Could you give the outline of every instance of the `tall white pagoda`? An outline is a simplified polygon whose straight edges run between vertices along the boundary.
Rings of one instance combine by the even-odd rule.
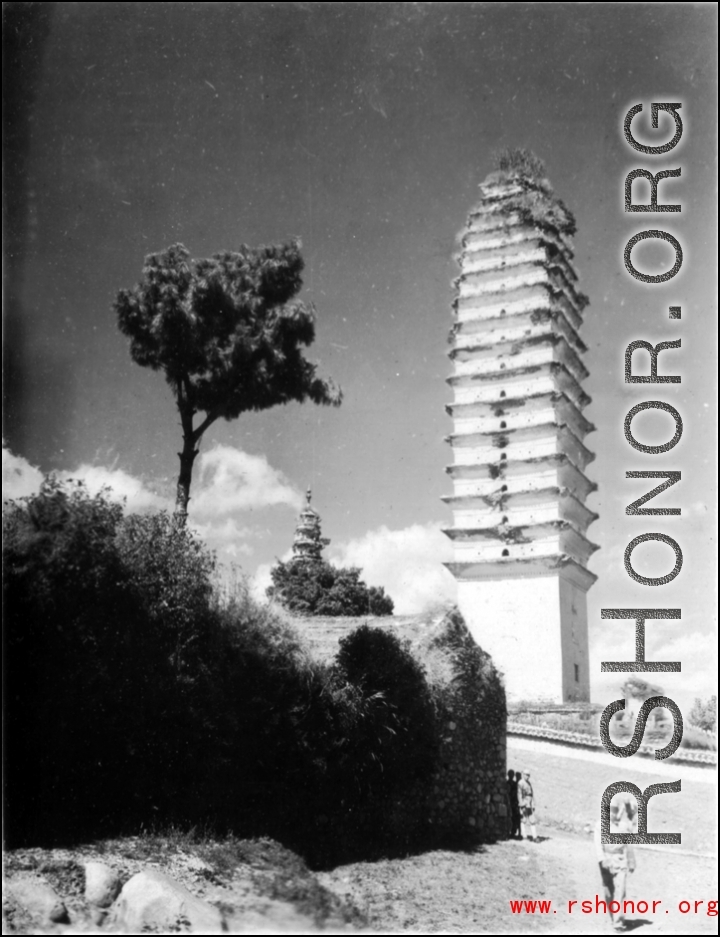
[[[444,532],[453,540],[454,561],[447,565],[458,581],[458,605],[476,640],[504,673],[508,701],[531,700],[553,703],[589,700],[589,667],[586,592],[597,577],[587,569],[588,558],[597,547],[587,539],[587,527],[597,516],[583,503],[596,486],[584,474],[594,456],[582,441],[594,428],[581,411],[590,401],[580,384],[588,374],[581,357],[587,349],[579,335],[586,298],[578,291],[570,238],[575,229],[572,216],[555,196],[535,161],[533,168],[508,169],[492,174],[480,186],[480,203],[471,211],[462,240],[451,343],[453,402],[447,408],[452,418],[452,496],[443,498],[453,511],[453,526]]]

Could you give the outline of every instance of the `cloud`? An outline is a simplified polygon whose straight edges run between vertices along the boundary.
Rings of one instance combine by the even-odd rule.
[[[225,517],[237,511],[250,511],[277,505],[285,505],[298,510],[303,502],[301,492],[278,470],[272,467],[264,456],[252,455],[226,445],[217,445],[212,449],[201,454],[198,465],[199,469],[192,498],[192,513],[202,523],[219,516]]]
[[[715,640],[713,635],[696,630],[689,621],[679,620],[648,620],[646,627],[647,644],[646,661],[680,661],[682,672],[659,672],[638,675],[663,688],[664,693],[677,702],[687,712],[695,697],[704,697],[716,692],[716,675],[707,665],[708,659],[715,659]],[[630,660],[635,658],[635,620],[604,620],[601,626],[590,630],[590,653],[592,662]],[[599,673],[599,662],[592,678],[592,694],[595,701],[609,702],[620,697],[620,688],[629,675],[624,673]]]
[[[252,455],[229,446],[219,445],[200,455],[191,490],[189,522],[211,547],[231,558],[252,553],[252,548],[246,543],[252,532],[237,520],[236,514],[282,504],[298,508],[301,502],[301,495],[279,471],[270,466],[265,457]],[[61,478],[81,479],[93,494],[105,487],[109,488],[113,499],[126,499],[128,513],[140,513],[155,510],[173,510],[173,499],[156,491],[156,485],[147,483],[120,468],[110,468],[99,465],[82,464],[76,470],[59,473]]]
[[[3,500],[16,499],[34,494],[38,491],[43,480],[43,473],[22,457],[14,454],[3,445],[2,454],[2,472]]]
[[[276,564],[273,562],[259,565],[254,574],[250,579],[248,584],[251,597],[259,602],[267,602],[266,590],[272,583],[271,574],[271,570]],[[292,558],[292,550],[289,550],[280,558],[282,562],[286,562]]]
[[[104,488],[109,489],[109,499],[117,501],[125,500],[127,513],[140,513],[171,508],[172,504],[169,498],[158,493],[142,480],[121,469],[83,463],[76,470],[59,472],[58,476],[64,480],[75,479],[83,481],[90,493],[94,495]]]
[[[398,530],[392,530],[384,526],[346,542],[333,543],[327,551],[327,561],[338,567],[360,567],[362,580],[372,586],[382,586],[393,600],[395,614],[414,614],[457,601],[455,579],[442,564],[452,560],[452,546],[441,530],[439,524],[416,525]],[[265,591],[271,583],[270,572],[275,563],[259,565],[249,584],[251,595],[258,600],[266,600]],[[288,550],[281,560],[285,562],[292,558],[292,551]]]
[[[415,614],[434,606],[457,601],[455,579],[441,563],[452,560],[452,549],[449,541],[441,531],[439,524],[416,525],[399,530],[391,530],[384,526],[346,543],[332,545],[330,559],[336,565],[361,567],[362,577],[369,585],[382,586],[395,602],[395,614]]]
[[[251,455],[233,447],[219,445],[200,455],[191,491],[189,523],[211,549],[216,550],[220,559],[231,562],[253,553],[252,540],[262,535],[261,531],[242,523],[239,516],[278,505],[299,509],[303,497],[281,472],[273,468],[264,456]],[[124,501],[128,514],[162,510],[173,511],[173,499],[167,492],[167,483],[147,481],[115,466],[82,463],[76,469],[59,471],[56,476],[64,481],[72,479],[82,481],[92,495],[106,489],[111,500]],[[3,485],[6,498],[16,498],[37,493],[43,480],[43,473],[24,459],[3,448]]]
[[[159,494],[140,479],[121,469],[83,463],[74,471],[65,470],[55,473],[61,481],[76,480],[83,481],[89,492],[95,496],[102,488],[109,489],[109,499],[117,501],[126,500],[128,512],[141,512],[172,507],[169,499]],[[3,446],[2,456],[3,464],[3,499],[18,498],[34,494],[39,491],[44,475],[41,470],[31,465],[24,457],[16,455]]]
[[[254,551],[249,541],[258,534],[254,530],[245,526],[240,526],[235,518],[229,517],[220,520],[212,518],[208,523],[196,522],[192,514],[188,518],[189,526],[205,541],[210,548],[218,553],[220,559],[232,562],[236,561],[242,556],[250,556]]]

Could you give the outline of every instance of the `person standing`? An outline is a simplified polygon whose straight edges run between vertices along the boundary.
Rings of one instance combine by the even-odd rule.
[[[518,785],[520,778],[519,772],[508,770],[507,788],[509,807],[509,816],[510,838],[520,838],[520,810],[518,796]]]
[[[635,871],[636,863],[633,847],[627,844],[603,844],[601,840],[601,825],[599,820],[595,832],[595,844],[607,910],[615,930],[621,932],[625,930],[624,907],[628,875]],[[631,832],[634,811],[632,803],[625,799],[610,804],[610,833]]]
[[[535,842],[537,838],[535,820],[535,810],[534,793],[532,785],[530,781],[530,772],[524,771],[517,787],[520,816],[520,838],[528,838]],[[526,835],[529,828],[531,836]]]

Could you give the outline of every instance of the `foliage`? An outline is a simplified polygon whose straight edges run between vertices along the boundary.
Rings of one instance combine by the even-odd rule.
[[[176,530],[166,511],[151,515],[130,515],[119,527],[116,547],[123,564],[130,574],[148,619],[168,643],[168,652],[176,668],[188,669],[192,658],[192,652],[200,637],[198,630],[204,622],[213,592],[214,558],[196,536],[186,529]]]
[[[302,851],[315,865],[385,849],[410,848],[424,830],[425,811],[400,816],[397,805],[414,789],[412,804],[422,803],[437,769],[442,733],[437,709],[445,703],[410,647],[389,631],[363,626],[344,638],[335,662],[321,663],[310,658],[297,632],[267,607],[256,604],[242,584],[221,596],[214,584],[214,558],[189,531],[175,529],[168,514],[123,517],[121,507],[75,483],[48,480],[37,495],[8,504],[4,516],[6,643],[6,836],[10,846],[114,834],[161,826],[197,827],[244,836],[270,836]],[[458,632],[454,654],[477,683],[487,682],[485,658],[464,647]]]
[[[7,729],[6,798],[9,842],[19,843],[123,831],[154,823],[201,824],[256,835],[274,835],[304,848],[323,830],[339,830],[347,817],[345,800],[360,797],[364,804],[380,794],[364,779],[379,755],[375,736],[390,735],[398,719],[377,695],[352,682],[342,670],[310,660],[295,632],[269,609],[254,602],[242,586],[221,599],[213,586],[214,559],[191,532],[175,529],[168,514],[123,517],[121,507],[77,484],[48,480],[36,496],[7,504],[4,515]]]
[[[576,224],[574,216],[561,199],[554,195],[553,189],[546,177],[544,163],[528,149],[504,149],[497,156],[498,171],[494,176],[503,181],[515,180],[523,186],[524,191],[508,199],[505,203],[505,209],[509,212],[517,212],[525,223],[534,225],[540,228],[550,228],[569,236],[576,234]]]
[[[99,495],[91,497],[81,485],[64,486],[52,478],[44,483],[38,495],[9,505],[3,515],[6,690],[8,700],[6,798],[9,836],[16,827],[30,833],[45,822],[52,834],[52,813],[63,814],[65,822],[82,824],[81,810],[96,820],[98,791],[106,774],[120,769],[124,748],[119,736],[118,714],[126,707],[135,708],[133,686],[123,665],[122,646],[129,636],[119,622],[135,633],[141,621],[140,609],[130,578],[113,546],[123,509]],[[94,752],[89,763],[86,751]]]
[[[699,751],[717,751],[717,740],[714,732],[710,733],[693,725],[684,725],[683,730],[683,735],[680,748]],[[665,741],[670,737],[669,731],[662,740]]]
[[[7,763],[10,836],[57,835],[131,823],[151,812],[173,818],[196,793],[222,712],[214,692],[216,663],[223,660],[211,597],[212,558],[188,531],[173,531],[169,516],[123,518],[122,506],[109,501],[104,492],[93,496],[79,483],[62,484],[51,477],[36,496],[9,503],[3,517],[4,533],[7,687],[13,716],[8,721]]]
[[[365,771],[377,768],[378,774],[370,783],[383,786],[385,795],[426,775],[432,766],[435,752],[435,711],[424,669],[414,657],[407,643],[403,643],[391,632],[363,624],[341,641],[336,660],[338,670],[349,684],[359,687],[365,699],[373,701],[375,711],[381,714],[381,725],[367,723],[363,728],[374,736],[373,743],[378,748],[374,763],[365,765]]]
[[[542,228],[550,227],[566,235],[571,236],[575,234],[577,229],[575,219],[572,213],[558,197],[539,191],[530,189],[509,199],[506,203],[507,211],[516,211],[524,222]]]
[[[472,712],[473,734],[479,732],[490,744],[496,727],[501,727],[503,732],[507,722],[507,710],[505,692],[500,675],[495,667],[489,654],[483,651],[475,642],[458,610],[454,609],[446,615],[441,632],[432,640],[427,658],[430,662],[440,653],[444,659],[446,671],[442,678],[432,680],[433,699],[440,715],[464,710],[466,716]]]
[[[708,732],[715,732],[717,727],[717,696],[713,695],[706,700],[696,698],[690,713],[688,721],[691,725]]]
[[[515,712],[508,716],[511,721],[521,724],[584,734],[591,738],[599,737],[598,720],[597,716],[591,712],[585,713],[554,711],[550,710],[546,712],[529,712],[525,711]]]
[[[314,310],[295,299],[301,288],[303,264],[298,240],[286,244],[253,249],[244,245],[236,252],[223,251],[207,259],[193,260],[182,243],[146,257],[141,281],[131,290],[120,290],[114,304],[120,330],[130,338],[130,353],[137,365],[163,371],[177,403],[183,431],[183,440],[175,517],[180,527],[185,523],[193,465],[203,433],[219,418],[231,420],[248,411],[259,411],[292,401],[339,405],[342,395],[331,383],[318,377],[316,366],[305,359],[302,350],[315,340]],[[197,414],[205,416],[195,425]]]
[[[647,679],[637,675],[632,675],[625,678],[621,688],[621,692],[625,697],[645,698],[652,696],[657,696],[665,694],[663,688],[652,683]]]
[[[368,587],[360,578],[361,569],[352,567],[339,569],[324,561],[291,560],[286,563],[280,562],[270,571],[273,585],[266,590],[268,597],[276,600],[291,612],[315,616],[357,616],[366,615],[381,616],[392,615],[394,606],[391,598],[386,595],[382,587]]]
[[[294,631],[266,607],[259,606],[242,591],[219,611],[228,637],[228,657],[234,661],[221,692],[229,724],[223,734],[228,743],[228,759],[212,771],[217,788],[208,798],[232,822],[233,828],[251,835],[271,835],[304,852],[314,863],[325,863],[348,849],[367,850],[369,842],[377,842],[382,826],[367,819],[381,815],[389,791],[407,779],[402,770],[412,770],[412,744],[421,724],[402,714],[422,693],[402,703],[395,698],[402,683],[397,667],[377,676],[371,685],[364,678],[365,668],[348,673],[344,666],[320,663],[309,658]],[[245,753],[247,770],[238,773],[237,753]]]
[[[521,724],[584,734],[592,739],[599,740],[599,715],[604,707],[594,704],[568,704],[541,707],[538,703],[517,702],[513,705],[508,719]],[[714,736],[708,733],[714,730],[704,728],[693,720],[706,711],[705,705],[712,711],[714,696],[704,704],[699,699],[700,707],[696,713],[694,708],[684,725],[681,745],[682,749],[715,751],[717,746]],[[672,733],[671,724],[666,721],[657,727],[647,726],[643,739],[643,744],[660,746],[668,741]],[[611,735],[615,741],[627,740],[632,736],[635,728],[635,719],[616,719],[611,722]],[[628,692],[631,685],[637,687],[641,693],[646,692],[649,696],[653,690],[652,684],[633,676],[627,680],[622,692]],[[657,686],[655,695],[661,695],[661,690]]]
[[[546,179],[545,163],[530,150],[525,148],[504,148],[497,155],[497,166],[499,171],[508,175],[518,175],[534,182],[540,182]]]

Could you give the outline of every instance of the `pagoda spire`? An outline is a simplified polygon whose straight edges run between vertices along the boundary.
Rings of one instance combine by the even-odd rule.
[[[294,561],[315,562],[322,562],[322,549],[330,543],[330,539],[322,537],[320,515],[311,507],[312,492],[309,486],[306,492],[306,503],[300,514],[293,542],[293,557]]]

